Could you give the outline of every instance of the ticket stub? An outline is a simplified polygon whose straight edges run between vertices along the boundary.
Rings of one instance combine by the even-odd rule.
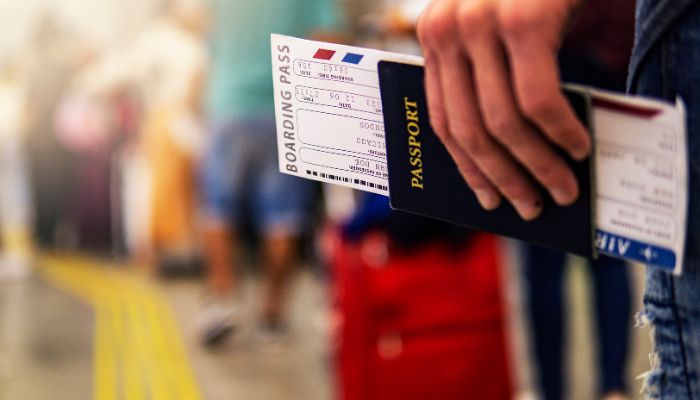
[[[309,179],[342,185],[388,196],[388,173],[386,157],[385,136],[377,65],[382,59],[410,63],[422,63],[422,58],[354,47],[309,41],[281,35],[272,35],[272,53],[280,171]]]
[[[674,105],[594,90],[589,90],[592,103],[592,122],[595,133],[595,208],[596,248],[600,253],[644,263],[679,273],[682,269],[687,223],[688,191],[688,162],[685,109],[681,101]]]
[[[685,111],[681,101],[675,106],[658,101],[620,95],[580,86],[566,86],[590,98],[591,105],[591,128],[594,133],[595,150],[592,183],[595,248],[598,253],[658,267],[677,273],[682,271],[687,222],[688,192],[688,161]],[[272,34],[272,51],[280,172],[389,196],[388,172],[384,118],[377,63],[385,61],[422,65],[423,58],[374,50],[305,40]]]

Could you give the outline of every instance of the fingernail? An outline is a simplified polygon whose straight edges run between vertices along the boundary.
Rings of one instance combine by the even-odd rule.
[[[578,194],[575,192],[559,188],[551,189],[551,194],[555,201],[558,205],[565,206],[570,205],[576,201]]]
[[[578,161],[582,161],[589,157],[591,152],[591,147],[589,142],[584,142],[586,143],[582,143],[574,149],[571,153],[571,155],[574,159]]]
[[[589,157],[589,152],[586,150],[581,150],[577,149],[571,154],[573,158],[577,161],[583,161]]]
[[[485,190],[476,190],[475,194],[479,202],[483,208],[490,211],[495,209],[499,206],[501,201],[501,197],[497,194],[491,191]]]
[[[529,201],[514,201],[513,204],[520,216],[525,220],[530,221],[535,219],[541,214],[542,210],[542,201],[536,201],[535,202]]]

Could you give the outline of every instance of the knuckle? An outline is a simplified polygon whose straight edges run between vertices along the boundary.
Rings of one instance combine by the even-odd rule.
[[[474,157],[478,157],[486,153],[488,149],[488,140],[485,134],[476,130],[472,130],[461,133],[458,138],[459,142],[466,152]]]
[[[473,189],[481,189],[486,187],[485,183],[480,173],[475,168],[471,163],[466,162],[466,160],[460,157],[457,161],[458,169],[465,180]]]
[[[460,168],[460,172],[464,180],[473,191],[481,191],[485,190],[492,191],[494,190],[490,183],[484,179],[480,172],[469,171],[465,171]]]
[[[422,43],[449,43],[454,31],[454,19],[453,14],[448,7],[435,7],[423,13],[419,21],[417,32],[419,39]]]
[[[491,135],[493,136],[502,143],[511,143],[518,139],[516,134],[520,124],[515,116],[502,112],[484,113],[484,122]]]
[[[423,46],[427,45],[429,42],[428,27],[427,18],[427,11],[422,13],[417,22],[416,29],[416,34],[419,41]]]
[[[435,133],[440,139],[444,141],[449,137],[447,125],[444,118],[431,118],[431,125]]]
[[[446,115],[444,111],[440,106],[434,105],[429,104],[430,120],[430,124],[434,132],[440,139],[444,141],[449,135],[449,130],[447,122]]]
[[[531,119],[538,120],[547,119],[555,113],[556,107],[556,103],[549,97],[544,96],[537,94],[529,95],[524,97],[521,102],[522,111]]]
[[[532,14],[525,12],[521,7],[509,7],[499,10],[497,17],[499,26],[504,36],[509,37],[519,37],[536,29],[539,25],[537,19]]]
[[[458,25],[461,35],[468,38],[484,31],[484,30],[490,22],[490,17],[491,13],[489,8],[479,1],[468,1],[462,2],[457,12],[457,17]]]

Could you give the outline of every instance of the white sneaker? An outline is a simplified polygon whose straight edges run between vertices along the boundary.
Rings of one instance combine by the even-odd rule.
[[[220,343],[235,331],[238,321],[240,313],[238,308],[233,301],[229,300],[215,299],[210,299],[205,301],[197,317],[200,335],[200,339],[203,345],[208,346],[214,346]]]

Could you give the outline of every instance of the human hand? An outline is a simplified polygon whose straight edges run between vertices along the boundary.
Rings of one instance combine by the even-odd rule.
[[[542,212],[542,198],[532,178],[543,185],[559,205],[569,205],[578,198],[579,190],[575,176],[555,148],[561,147],[576,160],[586,159],[591,150],[591,139],[561,92],[557,61],[557,53],[570,20],[583,0],[432,0],[418,21],[418,34],[425,56],[426,90],[432,126],[454,159],[462,174],[484,208],[496,209],[504,196],[513,205],[522,218],[532,221]]]

